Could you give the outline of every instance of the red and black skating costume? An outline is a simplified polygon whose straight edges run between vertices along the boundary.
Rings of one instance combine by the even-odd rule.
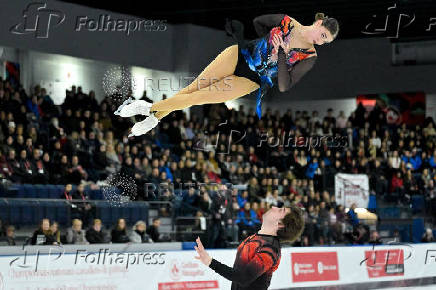
[[[239,245],[233,268],[223,264],[213,258],[209,267],[219,274],[232,282],[231,290],[266,290],[270,284],[273,272],[277,269],[280,263],[281,255],[281,247],[280,242],[277,236],[259,234],[257,233],[248,237]]]

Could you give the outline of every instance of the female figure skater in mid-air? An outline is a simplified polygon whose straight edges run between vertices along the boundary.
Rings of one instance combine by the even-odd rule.
[[[300,236],[304,228],[304,217],[301,209],[295,206],[284,208],[273,207],[264,214],[261,228],[257,233],[246,238],[238,247],[235,261],[232,268],[212,258],[205,250],[199,238],[196,241],[198,245],[194,247],[198,254],[195,258],[200,260],[204,264],[212,269],[216,272],[232,282],[231,290],[265,290],[269,287],[273,272],[278,268],[281,258],[281,241],[287,241],[292,242]]]
[[[226,23],[226,31],[237,40],[237,44],[228,47],[215,58],[192,83],[170,98],[152,104],[142,100],[127,100],[114,113],[123,117],[129,117],[139,114],[148,116],[146,119],[134,125],[129,136],[136,136],[144,134],[156,126],[161,119],[173,111],[180,110],[196,105],[220,103],[239,98],[258,89],[256,114],[261,118],[261,100],[267,89],[271,87],[276,83],[281,92],[287,91],[300,80],[303,75],[312,68],[317,58],[314,46],[332,42],[337,36],[339,29],[337,20],[326,16],[322,13],[317,13],[313,25],[305,26],[285,14],[269,14],[256,17],[253,21],[258,38],[245,43],[243,33],[243,24],[237,21],[231,21]]]

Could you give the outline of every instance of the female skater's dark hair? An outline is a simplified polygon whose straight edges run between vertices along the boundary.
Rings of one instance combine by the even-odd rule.
[[[339,25],[338,21],[334,18],[331,18],[324,14],[319,12],[320,13],[316,13],[315,18],[315,22],[319,20],[322,20],[322,24],[331,34],[333,38],[334,39],[335,39],[338,33],[339,29]]]
[[[284,226],[277,231],[277,235],[281,241],[286,242],[292,242],[296,240],[302,233],[304,229],[305,222],[304,221],[303,210],[296,206],[292,205],[288,207],[291,209],[291,212],[285,215],[285,217],[281,220]]]

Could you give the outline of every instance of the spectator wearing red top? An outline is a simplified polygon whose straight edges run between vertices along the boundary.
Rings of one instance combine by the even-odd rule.
[[[209,164],[207,167],[207,176],[210,181],[218,183],[221,183],[221,178],[217,175],[218,174],[214,172],[213,167],[213,166]]]
[[[299,195],[297,189],[297,179],[292,179],[290,187],[290,194]]]
[[[263,214],[267,211],[266,205],[266,202],[265,201],[261,201],[258,206],[256,212],[257,216],[260,221],[261,223],[262,221]]]
[[[255,153],[254,147],[250,146],[249,149],[249,162],[253,164],[256,164],[258,162],[258,158],[256,154]]]
[[[397,195],[402,199],[404,194],[404,188],[402,175],[400,171],[399,171],[392,177],[391,184],[391,191],[390,189],[391,194],[391,198],[393,198],[392,194]],[[397,200],[400,202],[401,202],[401,200]]]

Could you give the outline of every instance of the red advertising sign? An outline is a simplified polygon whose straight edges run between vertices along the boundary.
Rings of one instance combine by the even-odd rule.
[[[367,268],[369,278],[374,278],[388,276],[400,276],[404,275],[404,253],[403,249],[385,249],[381,250],[375,250],[365,251],[366,268]]]
[[[336,252],[310,252],[308,253],[291,253],[292,268],[292,272],[293,282],[325,281],[334,281],[339,280],[339,275],[338,258]]]

